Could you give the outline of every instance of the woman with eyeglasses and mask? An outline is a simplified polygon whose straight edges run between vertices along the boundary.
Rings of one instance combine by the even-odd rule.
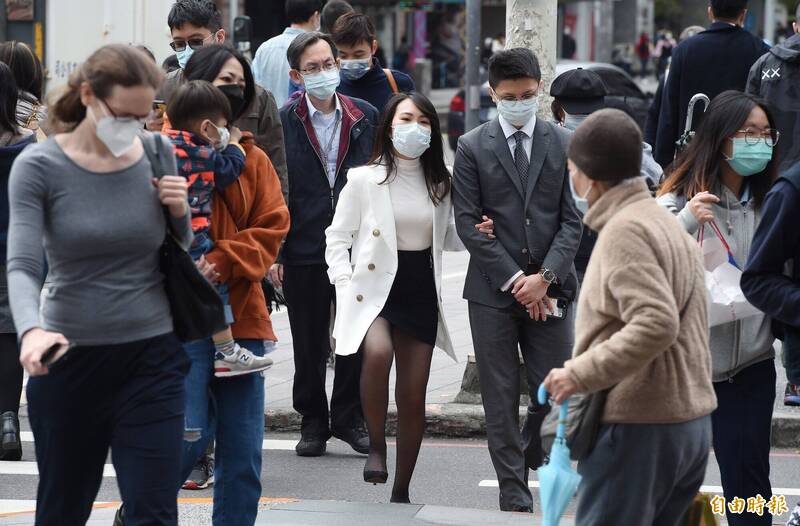
[[[739,267],[744,269],[766,195],[776,176],[779,133],[775,128],[773,114],[762,100],[740,92],[729,91],[721,94],[712,101],[689,147],[677,161],[659,193],[658,202],[673,212],[691,235],[711,239],[715,237],[715,228],[724,237]],[[776,381],[771,323],[765,315],[759,315],[713,327],[710,331],[714,386],[719,405],[712,415],[714,449],[720,469],[725,499],[761,495],[768,500],[771,494],[769,458],[771,427]],[[729,524],[771,524],[771,516],[737,515],[728,513]]]
[[[108,45],[97,50],[77,69],[50,114],[61,132],[21,153],[12,167],[9,185],[10,221],[7,250],[8,282],[12,313],[21,344],[20,361],[31,377],[27,389],[30,422],[34,434],[39,475],[36,525],[86,524],[99,488],[109,447],[122,496],[134,524],[177,525],[177,486],[184,421],[184,381],[189,361],[173,331],[173,324],[158,258],[168,230],[185,249],[191,242],[190,216],[185,180],[173,174],[157,179],[143,147],[143,125],[164,75],[141,51],[127,45]],[[49,285],[42,294],[45,256],[49,265]]]
[[[328,275],[336,288],[337,306],[334,334],[337,355],[353,355],[363,348],[363,364],[361,374],[361,400],[369,434],[370,450],[363,474],[365,482],[376,484],[387,482],[385,425],[389,396],[389,377],[393,360],[397,362],[395,399],[398,407],[397,462],[391,502],[409,503],[409,486],[422,441],[425,419],[425,397],[434,346],[444,349],[451,358],[456,359],[441,307],[441,271],[443,250],[464,250],[455,230],[451,201],[451,176],[444,162],[439,120],[434,107],[424,95],[413,93],[396,95],[388,102],[376,134],[374,151],[368,165],[350,170],[331,225],[326,231]]]

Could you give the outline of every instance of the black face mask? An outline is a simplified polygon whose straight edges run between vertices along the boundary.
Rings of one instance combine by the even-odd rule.
[[[228,100],[231,107],[232,116],[234,121],[238,120],[245,108],[244,109],[245,100],[243,91],[241,87],[235,84],[229,84],[217,86],[220,91],[225,95]]]

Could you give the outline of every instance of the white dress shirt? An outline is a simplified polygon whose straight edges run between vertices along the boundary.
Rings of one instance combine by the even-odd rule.
[[[527,155],[530,163],[533,140],[533,135],[537,119],[536,115],[524,126],[518,129],[501,116],[499,118],[499,122],[506,138],[510,151],[513,160],[516,148],[516,140],[515,135],[518,131],[522,131],[526,135],[523,139],[523,147]],[[524,275],[524,271],[518,271],[505,283],[501,289],[504,292],[509,290],[513,284],[520,276]]]
[[[255,82],[274,95],[278,109],[282,107],[288,99],[290,82],[289,70],[291,69],[287,58],[287,49],[298,35],[304,33],[302,29],[287,27],[283,33],[268,40],[261,45],[256,52],[252,65],[252,69]]]
[[[323,154],[323,159],[327,161],[326,172],[331,189],[334,187],[335,181],[341,130],[342,111],[340,102],[338,96],[335,96],[336,106],[333,112],[326,114],[316,108],[307,94],[305,96],[316,137],[319,144],[320,150]]]

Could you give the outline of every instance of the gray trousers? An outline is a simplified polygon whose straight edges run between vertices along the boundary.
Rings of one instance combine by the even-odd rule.
[[[527,484],[529,468],[538,468],[541,462],[540,426],[547,412],[535,403],[537,388],[551,369],[561,367],[571,355],[574,339],[574,303],[569,306],[567,317],[563,320],[551,318],[544,322],[533,322],[521,306],[515,304],[507,309],[498,309],[469,302],[469,315],[485,415],[489,453],[498,478],[500,491],[499,500],[501,510],[510,511],[533,507],[532,496]],[[529,392],[533,394],[522,433],[519,426],[520,384],[519,375],[519,355],[520,349],[524,360]]]
[[[578,471],[583,477],[578,490],[577,526],[616,526],[620,525],[663,526],[681,526],[683,516],[698,492],[705,477],[712,436],[710,415],[684,423],[674,424],[611,424],[602,426],[597,445],[587,459],[578,464]]]

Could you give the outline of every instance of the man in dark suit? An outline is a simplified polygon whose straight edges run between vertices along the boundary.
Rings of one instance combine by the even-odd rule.
[[[551,366],[560,366],[570,357],[574,338],[572,301],[578,288],[573,262],[581,236],[581,222],[572,200],[565,157],[569,138],[567,130],[536,117],[542,83],[539,63],[530,49],[516,48],[497,53],[488,63],[491,94],[498,107],[499,117],[460,137],[454,165],[453,201],[458,232],[471,256],[463,294],[469,303],[470,323],[480,379],[490,453],[500,484],[500,509],[508,511],[532,511],[533,502],[527,483],[528,469],[541,465],[539,430],[545,411],[532,401],[522,436],[518,426],[520,348],[524,359],[529,389],[533,395]],[[494,240],[475,229],[484,214],[494,220]]]
[[[671,65],[665,88],[659,120],[655,151],[655,160],[664,167],[672,163],[675,152],[675,143],[684,131],[689,101],[694,94],[703,93],[712,99],[726,90],[744,91],[751,67],[763,55],[769,51],[769,47],[761,40],[742,28],[747,11],[747,0],[710,0],[708,11],[712,23],[707,30],[681,43],[673,52]],[[695,112],[695,130],[702,116]]]

